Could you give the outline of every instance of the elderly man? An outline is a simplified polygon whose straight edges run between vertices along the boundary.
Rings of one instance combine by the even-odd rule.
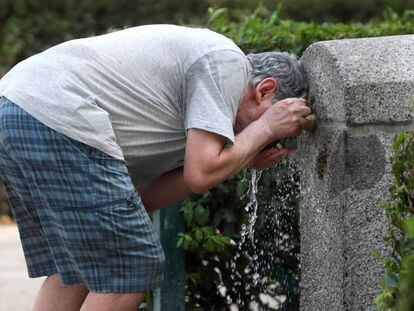
[[[132,28],[100,36],[69,41],[53,47],[18,64],[0,82],[0,170],[19,229],[30,277],[48,276],[39,293],[34,306],[34,310],[136,310],[146,290],[159,287],[162,276],[164,255],[145,209],[154,210],[178,201],[192,192],[201,193],[216,185],[249,165],[260,169],[273,165],[292,151],[288,148],[264,148],[274,141],[299,135],[310,111],[306,104],[307,84],[299,60],[286,53],[266,53],[245,55],[230,39],[209,30],[167,25],[152,25]]]

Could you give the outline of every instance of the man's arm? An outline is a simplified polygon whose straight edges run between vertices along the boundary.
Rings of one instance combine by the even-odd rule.
[[[263,143],[258,142],[259,140],[255,139],[256,135],[263,132],[263,129],[257,129],[262,125],[260,123],[251,125],[249,130],[245,130],[236,137],[236,142],[232,148],[224,148],[225,138],[216,134],[202,130],[190,129],[187,140],[187,149],[185,162],[190,164],[185,166],[190,183],[193,189],[191,191],[184,179],[182,167],[178,168],[166,173],[149,183],[137,189],[142,199],[145,208],[149,211],[153,211],[178,202],[188,196],[191,192],[198,193],[204,193],[207,189],[204,183],[208,182],[204,175],[199,177],[204,179],[197,182],[202,186],[194,185],[193,179],[197,177],[195,174],[200,174],[199,168],[206,166],[210,168],[215,168],[213,174],[209,176],[211,180],[207,187],[209,188],[237,172],[247,164],[252,157],[266,145],[266,139],[263,139]],[[210,161],[215,159],[218,155],[218,165],[214,166]],[[217,155],[217,150],[222,150],[223,153]],[[227,162],[232,162],[232,165],[228,165]],[[227,149],[232,149],[229,153]]]
[[[249,128],[237,135],[233,147],[229,148],[224,148],[225,141],[224,137],[207,131],[195,129],[190,129],[188,135],[186,147],[185,169],[187,182],[184,176],[182,167],[173,170],[164,174],[147,184],[137,188],[145,207],[149,211],[153,211],[178,202],[187,196],[192,192],[197,193],[203,193],[213,186],[226,179],[243,168],[258,152],[266,146],[268,139],[256,139],[258,134],[262,134],[266,130],[260,122],[249,125]],[[209,175],[201,175],[202,171],[201,168],[211,169],[211,172],[207,170]],[[188,182],[192,189],[187,186]],[[197,178],[201,180],[194,180]]]
[[[303,116],[309,115],[310,111],[303,99],[286,99],[268,109],[259,120],[253,122],[236,136],[234,144],[230,147],[225,147],[226,138],[214,133],[197,129],[189,129],[187,138],[184,168],[178,168],[164,174],[148,184],[137,189],[147,210],[155,210],[180,201],[192,192],[200,194],[232,176],[247,165],[270,143],[278,139],[294,137],[301,133],[301,124],[307,123]],[[283,151],[273,151],[260,157],[259,162],[273,162],[272,156],[288,153],[288,149]]]
[[[243,168],[270,143],[278,139],[295,137],[301,133],[301,125],[306,124],[305,116],[311,113],[310,109],[307,107],[304,99],[287,99],[277,103],[271,107],[257,120],[253,122],[238,134],[235,138],[234,144],[230,147],[225,147],[225,138],[220,135],[206,131],[193,128],[188,131],[185,159],[184,162],[184,182],[191,191],[195,193],[202,193],[235,174]]]
[[[214,133],[197,129],[190,129],[188,132],[184,165],[184,180],[187,186],[195,193],[200,194],[235,174],[247,165],[252,158],[270,142],[270,134],[266,135],[265,127],[259,122],[252,122],[248,127],[235,137],[235,141],[232,147],[225,148],[226,138]],[[262,137],[258,138],[259,134]]]
[[[190,189],[185,185],[183,177],[183,169],[184,168],[180,167],[164,174],[159,177],[151,182],[137,189],[142,199],[144,205],[148,211],[152,211],[178,202],[183,199],[191,193]]]

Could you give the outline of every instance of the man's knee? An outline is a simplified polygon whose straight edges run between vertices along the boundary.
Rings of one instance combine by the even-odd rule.
[[[47,277],[39,291],[33,306],[33,310],[45,311],[50,310],[79,310],[83,303],[85,298],[89,292],[87,288],[82,284],[78,284],[67,286],[63,286],[61,282],[61,276],[58,274],[54,274]]]

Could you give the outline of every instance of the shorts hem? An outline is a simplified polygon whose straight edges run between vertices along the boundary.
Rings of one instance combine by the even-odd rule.
[[[156,280],[151,282],[146,283],[138,282],[127,284],[120,286],[113,285],[101,286],[97,286],[93,285],[80,281],[72,279],[70,280],[66,280],[62,279],[61,282],[63,286],[69,286],[77,284],[83,284],[89,291],[97,293],[124,293],[141,292],[145,292],[148,290],[153,290],[161,287],[162,283],[162,276]]]
[[[47,269],[49,270],[35,271],[30,271],[28,272],[29,278],[50,277],[49,276],[60,273],[55,269]]]
[[[163,277],[159,276],[152,281],[147,283],[137,282],[123,285],[123,286],[110,285],[106,286],[95,286],[82,281],[75,277],[67,277],[61,279],[61,283],[63,287],[70,286],[80,284],[84,285],[89,291],[97,293],[124,293],[141,292],[145,292],[148,290],[154,290],[161,287],[163,279]],[[37,272],[29,272],[29,278],[48,277],[55,274],[59,274],[59,272],[53,269]]]

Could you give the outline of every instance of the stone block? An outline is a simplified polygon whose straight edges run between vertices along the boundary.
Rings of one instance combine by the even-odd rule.
[[[301,292],[301,311],[313,311],[376,310],[374,299],[380,290],[381,268],[369,251],[373,247],[385,254],[389,251],[383,241],[387,228],[386,218],[378,202],[387,198],[390,181],[392,145],[395,135],[402,130],[410,128],[412,122],[411,103],[414,99],[414,36],[402,36],[329,41],[313,44],[305,51],[302,60],[310,82],[312,107],[318,118],[316,129],[313,133],[302,135],[297,156],[301,169],[301,267],[302,271]]]
[[[311,97],[315,103],[314,108],[320,118],[336,121],[344,121],[357,124],[406,121],[412,119],[409,109],[414,97],[414,90],[413,86],[414,80],[414,35],[326,41],[313,44],[307,48],[302,57],[303,62],[309,77],[312,92]]]

